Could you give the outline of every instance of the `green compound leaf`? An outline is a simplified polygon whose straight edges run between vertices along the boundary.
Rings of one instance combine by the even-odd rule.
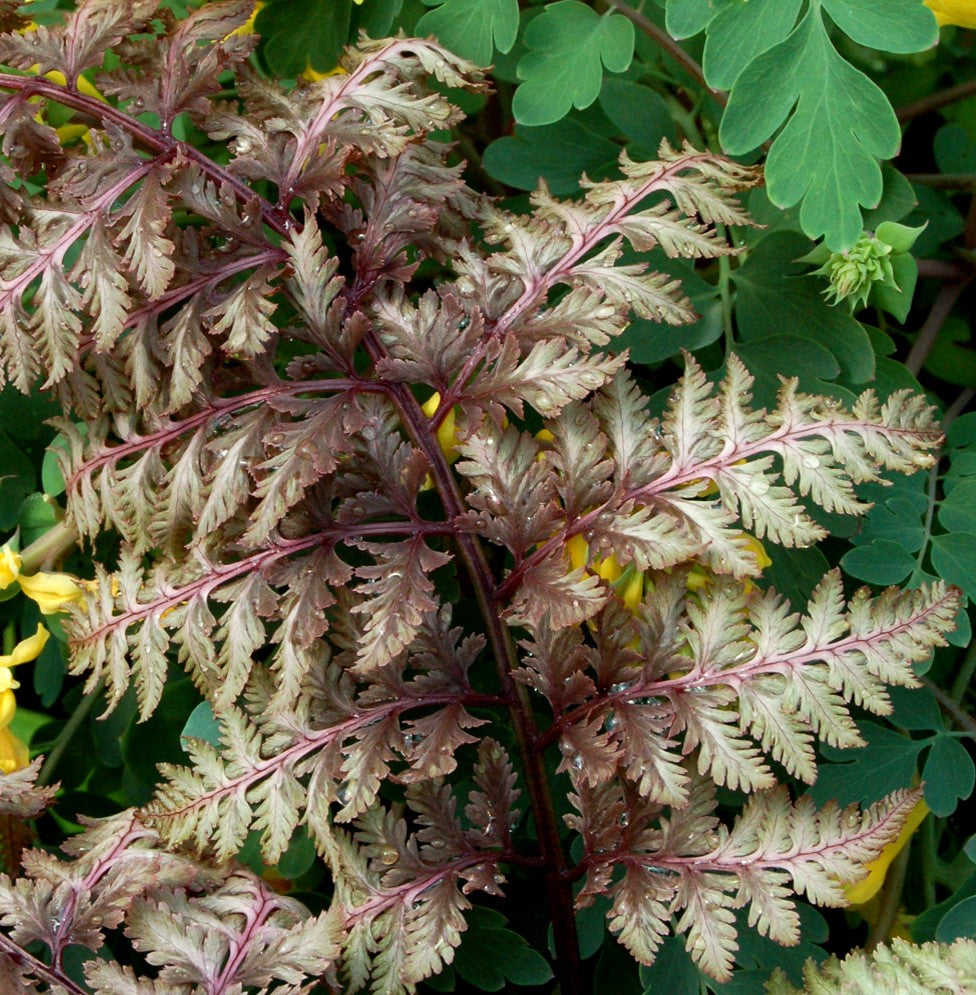
[[[893,724],[903,729],[944,731],[945,725],[941,711],[933,693],[928,687],[910,688],[895,686],[887,689],[893,706],[893,711],[889,719]]]
[[[639,972],[640,980],[644,987],[645,995],[665,991],[672,995],[699,995],[701,988],[699,973],[685,948],[681,938],[672,936],[663,941],[652,965],[648,966],[641,965]]]
[[[654,156],[663,138],[667,138],[673,142],[675,138],[675,126],[670,109],[662,97],[650,87],[616,77],[609,77],[604,81],[600,96],[600,107],[619,132],[629,140],[628,151],[632,158],[644,157],[639,153],[646,153],[649,159]]]
[[[959,937],[971,938],[976,936],[976,897],[969,897],[953,907],[939,923],[936,932],[936,939],[943,943],[952,943]]]
[[[442,44],[456,53],[481,65],[489,64],[496,49],[503,53],[509,52],[515,44],[519,25],[519,9],[517,0],[444,0],[441,6],[423,15],[417,23],[416,32],[419,36],[435,35]],[[438,0],[424,0],[429,5],[434,5]]]
[[[351,14],[351,0],[272,0],[256,15],[255,28],[262,37],[264,57],[273,73],[281,78],[295,78],[309,66],[318,71],[325,72],[335,67],[341,52],[348,40]]]
[[[830,351],[851,383],[858,384],[872,379],[875,372],[875,356],[865,329],[843,308],[829,306],[822,295],[824,284],[816,277],[795,275],[801,270],[793,263],[809,249],[808,241],[796,232],[776,231],[763,238],[750,253],[744,264],[732,273],[738,293],[736,311],[742,341],[750,342],[785,334],[809,339]]]
[[[841,251],[853,246],[862,232],[861,206],[873,207],[879,202],[883,187],[879,160],[895,156],[901,140],[897,119],[884,93],[869,78],[848,63],[833,48],[818,7],[815,3],[788,37],[755,59],[739,76],[733,88],[720,128],[721,145],[731,154],[744,154],[758,147],[786,123],[771,147],[765,170],[769,200],[783,208],[802,202],[800,220],[804,231],[813,238],[823,236],[829,248]]]
[[[730,90],[741,72],[758,56],[783,40],[794,26],[803,0],[753,0],[747,3],[727,0],[708,25],[703,61],[704,74],[709,87]]]
[[[490,144],[485,151],[482,164],[490,176],[510,186],[524,190],[536,190],[540,180],[545,180],[554,196],[565,196],[580,192],[579,182],[584,172],[592,179],[603,179],[612,174],[617,165],[620,146],[589,128],[573,115],[551,125],[540,127],[517,126],[514,135],[501,137]]]
[[[959,587],[972,599],[976,599],[976,534],[963,532],[954,532],[932,538],[931,557],[933,566],[941,578]]]
[[[582,109],[593,103],[599,95],[603,78],[603,67],[612,72],[623,72],[629,67],[634,51],[634,28],[630,21],[620,15],[612,14],[601,16],[577,0],[561,0],[548,6],[525,30],[524,41],[528,51],[518,63],[518,77],[524,81],[518,89],[513,100],[513,110],[518,123],[533,125],[550,124],[565,116],[573,106]]]
[[[976,533],[976,480],[964,479],[952,489],[940,505],[938,515],[940,524],[949,531],[969,532]]]
[[[463,979],[482,991],[499,991],[508,987],[507,983],[523,986],[543,985],[552,978],[552,971],[547,961],[536,951],[530,948],[523,937],[507,928],[507,921],[504,916],[492,910],[476,906],[467,912],[468,928],[455,955],[454,968]]]
[[[690,37],[705,29],[721,7],[728,5],[731,0],[668,0],[666,14],[666,29],[673,38],[680,39]]]
[[[831,18],[852,40],[868,47],[895,53],[915,52],[936,44],[938,40],[938,28],[934,16],[928,8],[915,0],[820,0]]]
[[[0,530],[7,531],[13,528],[16,524],[21,505],[25,498],[36,489],[36,475],[33,463],[20,444],[10,437],[4,429],[0,427]]]
[[[859,546],[847,552],[841,559],[841,566],[847,574],[861,580],[880,585],[888,585],[898,583],[908,576],[915,565],[915,558],[897,543],[883,539],[877,539],[872,543]]]
[[[925,801],[937,817],[947,817],[954,812],[960,799],[968,798],[976,782],[976,769],[967,749],[956,739],[944,734],[936,738],[926,760],[922,776],[925,783]]]
[[[918,755],[927,745],[925,741],[912,740],[875,723],[866,721],[858,723],[858,728],[868,745],[862,748],[842,750],[826,745],[821,746],[820,751],[828,760],[845,761],[819,765],[816,783],[808,793],[819,806],[833,799],[841,806],[856,802],[863,807],[873,804],[889,793],[911,785]]]

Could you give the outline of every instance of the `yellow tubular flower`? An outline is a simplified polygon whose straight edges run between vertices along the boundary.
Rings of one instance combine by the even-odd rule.
[[[743,532],[742,534],[745,538],[744,546],[755,555],[758,568],[761,571],[772,565],[772,561],[767,554],[761,542],[754,536]]]
[[[21,564],[21,558],[19,554],[11,550],[8,545],[4,545],[0,550],[0,590],[4,589],[17,580]]]
[[[28,765],[30,757],[28,747],[8,729],[16,710],[14,691],[20,684],[13,679],[10,667],[36,659],[46,643],[50,633],[39,623],[35,635],[20,641],[9,655],[0,655],[0,773],[9,774]]]
[[[228,37],[239,35],[255,34],[255,20],[258,14],[266,4],[260,0],[255,3],[251,14],[247,21],[228,35]]]
[[[625,574],[620,584],[614,585],[626,608],[635,615],[643,601],[644,593],[644,574],[631,567],[629,577]]]
[[[920,799],[910,812],[897,838],[886,846],[875,860],[866,865],[868,873],[866,877],[856,883],[845,886],[844,891],[850,905],[855,906],[869,902],[881,888],[884,882],[888,868],[894,859],[902,850],[929,813],[929,809],[924,800]]]
[[[94,85],[83,76],[79,76],[77,80],[77,88],[80,93],[107,103],[106,99]],[[44,74],[44,78],[51,80],[60,86],[67,86],[67,80],[64,74],[57,70],[52,70]],[[36,64],[28,71],[35,75],[40,68],[39,64]]]
[[[35,660],[39,656],[47,642],[50,634],[44,626],[39,623],[35,634],[17,643],[10,655],[0,655],[0,690],[5,690],[10,687],[17,685],[8,683],[4,686],[4,671],[9,675],[9,668],[17,665]]]
[[[581,534],[576,534],[569,539],[565,544],[565,548],[569,555],[572,570],[579,569],[586,566],[588,555],[588,546],[585,540]]]
[[[7,689],[0,693],[0,729],[5,728],[9,725],[13,718],[16,708],[16,702],[13,690]]]
[[[611,555],[603,559],[597,558],[590,564],[590,568],[597,576],[611,584],[628,609],[634,614],[643,600],[644,588],[644,574],[631,566],[625,569],[620,566],[615,555]],[[573,570],[586,567],[590,548],[581,534],[576,534],[564,543]]]
[[[954,25],[965,28],[976,28],[976,0],[924,0],[925,4],[932,10],[940,26]]]
[[[449,462],[454,462],[458,456],[456,448],[457,443],[456,420],[455,412],[453,407],[437,429],[437,437],[438,443],[443,453]],[[435,392],[422,406],[422,410],[428,418],[432,418],[437,412],[441,398],[439,393]]]
[[[46,573],[40,572],[29,577],[21,575],[18,578],[22,591],[38,604],[42,614],[49,615],[65,609],[69,604],[83,600],[83,591],[69,575],[61,573]]]
[[[309,62],[304,71],[300,74],[300,78],[307,81],[312,82],[318,81],[336,75],[344,75],[348,73],[340,66],[336,66],[328,71],[322,72],[314,69]]]
[[[0,731],[0,773],[9,774],[16,770],[26,767],[31,762],[28,748],[17,736],[12,733],[8,727],[2,727]]]

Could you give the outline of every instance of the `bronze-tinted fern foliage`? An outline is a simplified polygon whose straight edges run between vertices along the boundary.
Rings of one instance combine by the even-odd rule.
[[[54,980],[66,943],[99,948],[104,928],[121,927],[158,973],[153,981],[95,959],[86,970],[95,991],[227,991],[279,981],[291,992],[326,971],[341,990],[407,991],[452,960],[474,892],[502,895],[512,866],[546,882],[563,992],[576,991],[575,909],[608,895],[610,928],[637,960],[650,963],[663,936],[676,929],[703,970],[727,979],[737,950],[733,908],[746,907],[750,925],[786,945],[798,937],[792,894],[840,906],[843,888],[897,831],[917,795],[907,791],[864,813],[791,801],[769,761],[807,783],[815,778],[814,737],[838,747],[860,743],[847,704],[886,713],[886,684],[913,685],[913,669],[952,624],[957,597],[941,586],[844,600],[839,575],[825,577],[804,614],[747,581],[759,573],[756,540],[807,546],[825,535],[806,507],[862,514],[854,484],[927,466],[940,435],[922,398],[863,394],[850,409],[785,382],[773,411],[751,407],[749,374],[734,357],[717,385],[691,360],[658,420],[611,344],[633,315],[678,324],[693,314],[676,281],[623,258],[659,245],[670,257],[707,258],[731,251],[715,226],[749,224],[736,195],[757,180],[754,171],[709,154],[663,146],[656,162],[621,161],[620,179],[586,185],[582,199],[562,203],[539,189],[526,215],[511,214],[469,188],[442,133],[460,118],[443,88],[485,89],[482,73],[426,40],[365,41],[344,56],[342,74],[284,90],[248,68],[250,0],[211,3],[177,24],[152,1],[87,0],[59,27],[0,36],[0,61],[29,74],[0,73],[4,156],[0,241],[0,353],[4,377],[26,391],[40,378],[64,405],[68,517],[84,541],[111,529],[122,549],[69,622],[74,670],[116,702],[133,683],[143,718],[154,711],[175,658],[210,703],[223,731],[221,747],[194,741],[186,768],[170,768],[148,808],[90,828],[64,863],[49,855],[27,857],[28,876],[0,887],[6,970],[38,982]],[[227,861],[257,829],[269,864],[279,859],[299,825],[306,826],[334,882],[330,911],[313,919],[245,874],[180,855]],[[73,107],[90,125],[89,141],[65,148],[37,114],[36,95]],[[176,120],[189,121],[230,151],[222,164],[172,136]],[[715,815],[718,786],[749,795],[740,816],[728,827]],[[104,103],[77,90],[78,78],[113,50],[112,68],[94,75]],[[52,967],[18,950],[34,939],[51,948]],[[571,815],[558,819],[552,793],[570,796]],[[214,947],[202,939],[221,920],[229,923]],[[39,195],[14,177],[47,179]]]

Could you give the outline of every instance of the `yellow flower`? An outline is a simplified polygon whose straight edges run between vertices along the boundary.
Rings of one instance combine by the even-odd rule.
[[[612,585],[627,607],[632,613],[636,613],[643,600],[644,590],[644,574],[631,565],[625,569],[620,566],[615,555],[611,554],[607,557],[594,559],[590,567],[595,574]],[[582,535],[576,533],[565,544],[572,569],[576,570],[586,566],[589,554],[589,547]]]
[[[12,720],[16,709],[16,702],[13,690],[9,689],[0,692],[0,728],[4,728],[8,726]]]
[[[30,761],[29,749],[7,726],[0,728],[0,772],[7,774],[27,766]]]
[[[50,634],[40,623],[34,635],[19,642],[10,654],[0,656],[0,772],[8,774],[29,764],[29,751],[26,745],[10,731],[9,725],[13,718],[16,710],[14,691],[20,685],[13,677],[10,667],[36,659],[46,644]]]
[[[745,538],[744,546],[754,554],[760,571],[772,565],[772,561],[768,556],[761,542],[754,536],[744,532],[742,534]]]
[[[846,885],[844,891],[850,905],[857,906],[869,902],[882,887],[888,868],[894,859],[902,850],[929,813],[929,809],[924,800],[920,798],[909,814],[897,838],[885,846],[877,858],[866,866],[867,876],[854,884]]]
[[[83,76],[79,76],[77,80],[77,88],[80,93],[107,103],[106,99],[94,85]],[[57,70],[52,70],[44,74],[44,78],[51,80],[60,86],[67,86],[67,80],[64,74]],[[28,72],[32,74],[36,74],[40,68],[39,64],[35,64]]]
[[[4,545],[0,550],[0,590],[4,589],[17,580],[21,564],[21,558],[19,554],[11,550],[8,545]]]
[[[4,691],[11,687],[17,687],[16,682],[10,683],[10,667],[35,660],[40,655],[50,635],[47,629],[39,623],[35,634],[17,643],[10,655],[0,655],[0,691]]]
[[[976,0],[924,0],[925,4],[932,10],[940,26],[954,25],[966,28],[976,28]]]
[[[457,459],[457,437],[455,412],[453,407],[437,429],[437,437],[438,443],[444,455],[451,462]],[[424,413],[428,418],[432,418],[437,412],[441,398],[439,393],[435,392],[421,407]]]
[[[334,75],[343,75],[347,72],[340,66],[336,66],[328,71],[322,72],[317,70],[312,67],[311,63],[308,63],[305,70],[300,74],[300,78],[312,82],[318,81]]]
[[[256,0],[251,14],[247,21],[228,35],[230,37],[237,35],[255,34],[255,20],[258,14],[266,4],[260,0]]]
[[[61,573],[46,573],[40,572],[29,577],[21,575],[18,578],[22,591],[38,604],[42,614],[49,615],[65,609],[71,603],[80,601],[83,596],[82,590],[69,575]]]

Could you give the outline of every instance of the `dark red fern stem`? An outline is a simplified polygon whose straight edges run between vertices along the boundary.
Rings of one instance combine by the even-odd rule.
[[[502,693],[508,705],[522,762],[522,767],[537,828],[542,859],[544,864],[556,954],[555,968],[562,995],[581,995],[583,991],[573,895],[542,750],[539,745],[539,734],[525,688],[514,680],[512,673],[517,665],[513,643],[498,609],[497,587],[480,542],[470,534],[458,533],[457,541],[474,589],[498,671]],[[452,471],[438,444],[435,429],[406,385],[391,384],[391,396],[411,437],[427,457],[435,483],[448,517],[453,520],[463,514],[464,508]],[[374,333],[369,333],[363,341],[374,363],[386,356],[386,351]],[[365,293],[351,295],[356,303]]]

